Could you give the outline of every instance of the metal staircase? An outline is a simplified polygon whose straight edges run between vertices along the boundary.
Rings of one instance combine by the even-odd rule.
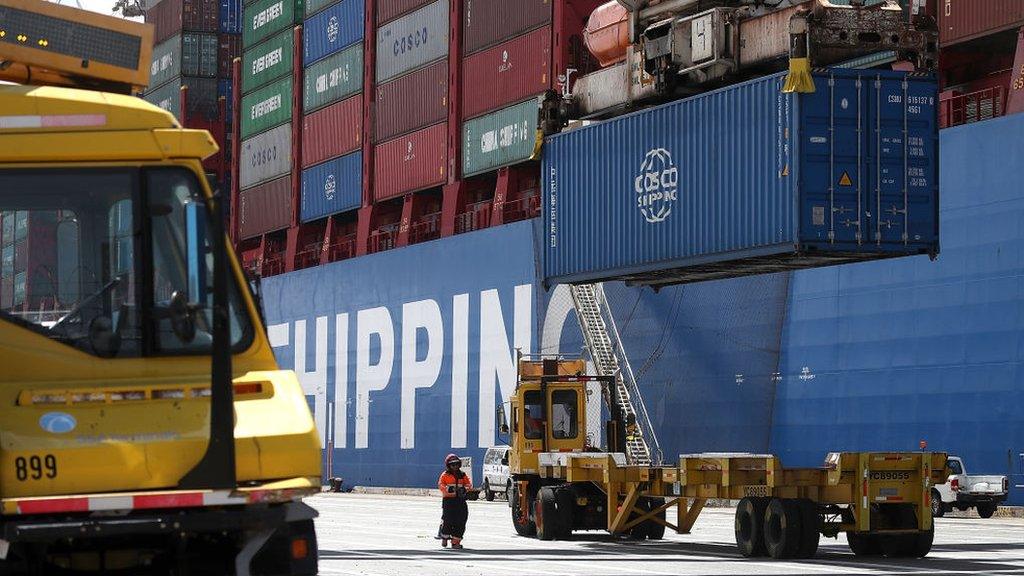
[[[623,421],[635,423],[632,433],[627,432],[627,459],[633,465],[661,465],[662,454],[645,406],[624,350],[601,284],[583,284],[570,286],[577,318],[592,360],[599,376],[615,376],[615,387],[616,403],[622,412]],[[610,398],[605,400],[611,406]]]

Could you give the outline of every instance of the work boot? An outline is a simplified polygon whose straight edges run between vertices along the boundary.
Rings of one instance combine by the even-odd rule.
[[[461,538],[453,538],[452,541],[452,549],[463,549],[463,547],[461,543]]]
[[[446,538],[441,537],[441,544],[443,548],[447,548],[449,540]],[[453,545],[453,549],[455,547],[454,543]]]

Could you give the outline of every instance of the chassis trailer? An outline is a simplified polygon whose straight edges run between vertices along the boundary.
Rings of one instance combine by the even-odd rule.
[[[514,529],[522,536],[534,535],[544,540],[568,537],[575,530],[604,530],[637,538],[661,539],[666,528],[684,534],[690,531],[708,499],[739,499],[734,528],[740,553],[748,557],[769,555],[776,559],[813,557],[821,534],[832,538],[844,531],[854,554],[921,557],[930,552],[934,531],[930,507],[931,487],[946,481],[946,454],[934,452],[830,452],[823,467],[787,469],[776,456],[759,454],[697,454],[680,456],[677,465],[632,465],[624,448],[635,432],[635,424],[619,417],[615,406],[614,377],[584,376],[584,361],[520,361],[517,390],[511,399],[511,426],[503,422],[500,428],[511,436],[510,465],[513,481],[509,502]],[[587,421],[587,415],[608,413],[602,430]],[[600,407],[600,397],[610,401],[611,409]],[[677,512],[671,522],[667,513],[674,506]]]

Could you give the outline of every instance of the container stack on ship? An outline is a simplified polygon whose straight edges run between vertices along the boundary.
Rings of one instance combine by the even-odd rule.
[[[261,277],[270,337],[281,364],[297,370],[316,416],[331,473],[351,484],[430,486],[438,460],[452,450],[472,458],[476,478],[485,447],[495,444],[494,407],[515,385],[515,352],[586,354],[566,282],[605,280],[603,290],[665,455],[713,450],[777,453],[788,466],[819,466],[827,450],[917,449],[920,443],[969,458],[976,469],[1011,475],[1011,485],[1024,483],[1024,417],[1010,410],[1022,389],[1024,323],[1015,312],[1024,302],[1015,255],[1024,245],[1015,221],[1024,216],[1024,198],[1012,177],[1024,163],[1024,89],[1024,18],[1015,3],[960,0],[884,2],[844,12],[828,3],[700,3],[638,3],[634,15],[617,3],[551,0],[372,0],[300,5],[264,0],[246,7],[246,23],[267,27],[263,36],[247,36],[242,74],[264,74],[242,86],[241,139],[280,143],[239,162],[232,233],[247,270]],[[814,93],[794,73],[803,57]],[[941,124],[941,162],[936,156],[935,121]],[[571,260],[558,260],[560,247],[572,248]],[[1024,503],[1024,493],[1014,488],[1010,502]]]
[[[241,55],[242,9],[241,0],[151,0],[146,4],[145,21],[155,26],[150,81],[144,95],[146,100],[173,113],[185,127],[210,130],[221,150],[203,163],[208,175],[226,193],[230,188],[231,141],[233,136],[232,83],[232,60]]]

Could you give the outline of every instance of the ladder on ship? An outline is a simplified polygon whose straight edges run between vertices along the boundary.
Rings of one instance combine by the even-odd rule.
[[[627,423],[626,444],[626,456],[630,464],[648,466],[662,464],[662,453],[631,367],[625,353],[609,306],[601,284],[579,284],[570,287],[576,315],[589,353],[598,375],[615,377],[615,387],[615,402],[605,398],[610,410],[617,406],[621,413],[622,421]]]

